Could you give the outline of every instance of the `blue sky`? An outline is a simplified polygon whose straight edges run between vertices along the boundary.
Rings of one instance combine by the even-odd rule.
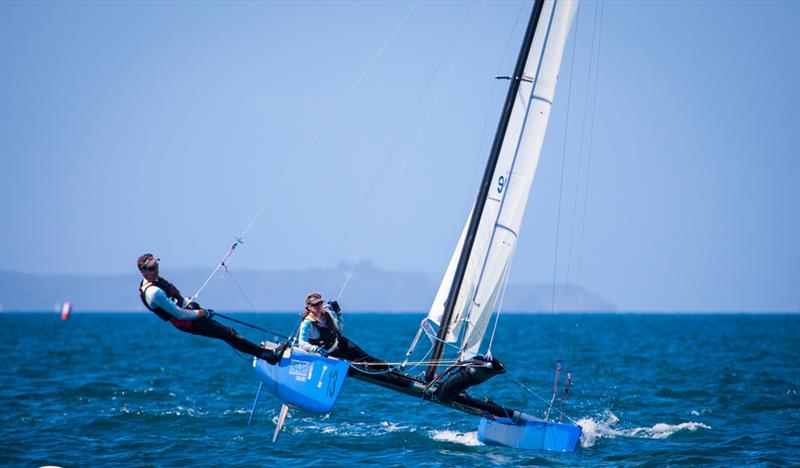
[[[185,2],[2,2],[0,15],[0,269],[42,273],[117,273],[133,271],[135,258],[144,251],[157,252],[167,268],[212,267],[265,203],[270,201],[230,263],[232,268],[301,269],[363,259],[387,269],[443,273],[474,196],[507,85],[492,76],[511,72],[530,4],[515,2]],[[511,281],[576,282],[627,310],[800,310],[800,1],[662,2],[607,1],[603,6],[599,62],[592,62],[591,45],[600,24],[596,2],[584,2],[563,64],[552,117],[513,267]]]

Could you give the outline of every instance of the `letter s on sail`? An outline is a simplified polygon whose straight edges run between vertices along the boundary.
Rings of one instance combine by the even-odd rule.
[[[502,193],[503,188],[505,183],[505,177],[502,175],[501,175],[498,180],[497,191],[498,193]]]

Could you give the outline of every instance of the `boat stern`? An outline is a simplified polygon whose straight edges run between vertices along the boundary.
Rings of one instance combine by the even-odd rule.
[[[517,448],[566,452],[573,452],[582,433],[581,427],[573,424],[565,424],[546,421],[523,413],[517,413],[514,418],[481,418],[478,429],[478,439],[488,445],[499,445]]]

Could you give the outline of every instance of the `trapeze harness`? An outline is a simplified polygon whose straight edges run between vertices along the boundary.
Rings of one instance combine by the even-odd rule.
[[[179,290],[172,284],[163,278],[159,276],[155,281],[148,283],[143,280],[139,287],[140,299],[147,309],[154,313],[163,320],[171,322],[174,326],[180,329],[186,329],[191,328],[191,320],[182,320],[175,317],[168,312],[156,306],[152,307],[146,300],[146,293],[147,289],[153,286],[157,287],[163,290],[168,297],[175,302],[180,307],[184,307],[185,301]]]
[[[339,345],[339,332],[334,326],[328,327],[322,325],[316,320],[309,320],[319,333],[321,337],[317,338],[313,338],[309,337],[308,342],[313,345],[318,346],[325,350],[329,354],[335,351]],[[334,319],[330,318],[328,320],[332,321]]]
[[[168,321],[182,332],[223,340],[237,350],[265,360],[272,364],[276,363],[280,360],[280,356],[276,355],[274,351],[265,349],[247,340],[232,328],[223,325],[205,316],[192,319],[179,319],[160,307],[148,304],[145,293],[152,286],[162,289],[170,300],[175,301],[176,305],[185,309],[195,310],[201,307],[196,303],[191,301],[187,304],[177,288],[163,278],[159,277],[152,283],[142,282],[139,288],[141,301],[146,307],[164,321]]]

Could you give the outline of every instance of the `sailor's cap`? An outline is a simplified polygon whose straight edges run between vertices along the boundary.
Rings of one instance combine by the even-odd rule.
[[[155,267],[160,259],[156,258],[153,254],[149,253],[145,253],[138,258],[137,262],[137,266],[139,270],[146,268],[151,268]]]
[[[305,300],[305,305],[308,306],[315,306],[323,302],[322,295],[319,293],[315,292],[308,295]]]

